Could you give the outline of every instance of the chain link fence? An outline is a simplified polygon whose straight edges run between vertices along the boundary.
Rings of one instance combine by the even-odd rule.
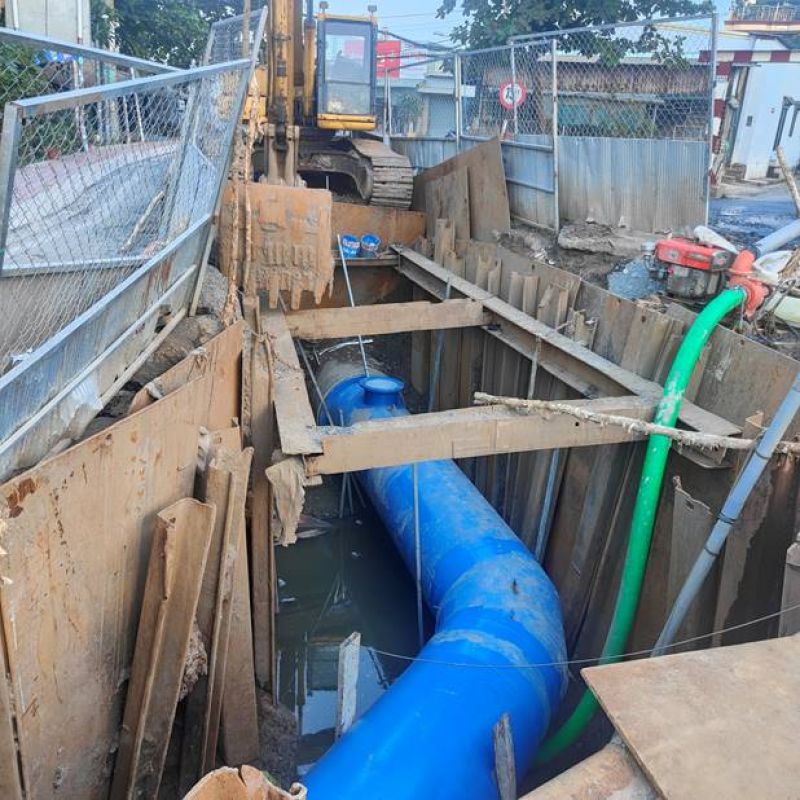
[[[246,20],[244,14],[223,19],[212,24],[203,59],[203,65],[216,64],[237,59],[254,53],[258,54],[257,63],[265,63],[266,45],[264,38],[264,30],[267,18],[264,5],[252,9]],[[244,48],[245,32],[247,30],[247,49]]]
[[[94,48],[88,48],[54,40],[45,37],[0,27],[0,103],[4,108],[6,103],[27,98],[105,84],[173,71],[171,67]]]
[[[3,146],[3,162],[9,164],[4,256],[0,276],[0,304],[4,334],[0,339],[0,366],[5,372],[69,323],[142,264],[165,249],[176,237],[212,210],[230,139],[244,70],[249,61],[220,68],[211,68],[106,87],[99,98],[90,90],[13,103],[7,107]]]
[[[710,69],[710,36],[707,17],[700,26],[696,20],[586,30],[554,38],[557,58],[557,83],[559,106],[559,133],[565,135],[644,139],[708,140],[710,97],[713,75]]]
[[[38,460],[58,439],[79,433],[131,364],[153,338],[160,318],[184,314],[192,295],[220,188],[227,170],[234,132],[240,120],[253,59],[241,59],[183,71],[115,54],[4,31],[0,33],[0,48],[6,48],[2,85],[6,102],[0,147],[0,476]],[[264,14],[254,13],[254,38],[263,30]]]
[[[704,16],[573,29],[518,37],[505,46],[477,51],[421,52],[428,59],[424,75],[410,75],[408,46],[384,45],[398,50],[384,90],[390,109],[390,134],[418,168],[428,167],[478,141],[497,136],[502,142],[512,211],[520,218],[557,229],[562,218],[657,230],[700,221],[707,215],[707,179],[715,65],[715,18]],[[645,186],[658,187],[660,192],[643,193]],[[442,145],[442,138],[454,140],[452,147]],[[415,110],[409,125],[408,108]]]

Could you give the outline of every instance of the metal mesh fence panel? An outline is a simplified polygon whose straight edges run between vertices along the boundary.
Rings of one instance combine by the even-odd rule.
[[[267,18],[263,6],[252,9],[246,22],[243,15],[234,16],[217,21],[211,25],[208,39],[203,60],[203,64],[216,64],[243,58],[243,48],[245,29],[247,30],[248,40],[247,54],[252,54],[258,42],[259,63],[264,63],[266,44],[264,40],[264,23]]]
[[[212,213],[239,110],[250,62],[238,62],[106,87],[104,92],[85,91],[24,101],[7,105],[2,144],[2,165],[5,169],[6,199],[5,251],[0,274],[0,333],[0,375],[68,324],[141,265],[165,250],[180,234]]]
[[[463,133],[466,137],[485,138],[497,136],[507,140],[520,135],[546,133],[550,131],[550,119],[552,112],[552,75],[549,46],[544,42],[522,46],[497,48],[489,50],[466,52],[461,55],[462,88],[461,95]]]
[[[713,77],[711,62],[711,37],[709,19],[604,27],[549,37],[555,42],[559,109],[558,130],[561,135],[647,139],[703,140],[708,138],[709,98]]]
[[[0,107],[12,101],[94,86],[103,85],[168,71],[169,67],[104,51],[60,42],[43,37],[0,28]]]
[[[455,94],[455,61],[453,57],[443,57],[441,53],[397,39],[385,38],[378,43],[378,87],[376,112],[379,130],[397,137],[436,139],[455,139],[457,120]]]

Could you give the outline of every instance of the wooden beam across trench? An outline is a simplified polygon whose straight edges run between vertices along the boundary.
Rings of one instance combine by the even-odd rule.
[[[632,394],[657,402],[663,392],[662,386],[614,363],[485,290],[478,287],[409,248],[397,246],[393,248],[400,256],[398,271],[433,296],[442,297],[449,282],[452,293],[480,302],[491,317],[487,332],[526,357],[530,359],[538,347],[538,366],[587,397],[619,396]],[[684,399],[679,414],[679,420],[690,429],[723,436],[736,436],[742,432],[739,426]]]
[[[322,454],[305,456],[306,475],[333,474],[440,459],[475,457],[496,454],[611,444],[640,440],[644,437],[620,427],[581,420],[566,415],[543,412],[520,413],[515,410],[498,406],[483,406],[359,422],[347,427],[318,427]],[[650,419],[654,409],[653,401],[633,396],[564,402],[599,413],[622,415],[635,419]]]
[[[344,429],[317,427],[292,337],[322,339],[478,326],[529,358],[538,349],[538,365],[583,394],[592,410],[649,420],[663,390],[660,385],[621,367],[408,248],[397,247],[400,263],[398,270],[434,296],[443,296],[447,282],[461,298],[436,303],[420,302],[385,304],[352,308],[318,309],[285,314],[277,310],[266,313],[261,322],[273,349],[275,368],[275,412],[283,454],[303,457],[307,477],[442,458],[459,458],[505,453],[608,444],[637,440],[642,437],[617,427],[597,425],[562,416],[526,414],[502,408],[466,408],[397,419],[365,422]],[[690,429],[726,436],[738,435],[741,429],[729,421],[684,400],[679,420]]]

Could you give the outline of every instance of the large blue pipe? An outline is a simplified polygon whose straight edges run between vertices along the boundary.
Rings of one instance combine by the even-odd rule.
[[[552,583],[521,542],[457,466],[450,460],[418,464],[419,509],[423,596],[436,619],[436,631],[415,660],[392,687],[354,725],[304,778],[311,800],[365,797],[383,800],[418,800],[424,796],[447,800],[488,800],[499,796],[494,774],[493,726],[505,712],[510,716],[518,776],[528,769],[566,687],[565,646],[559,601]],[[370,469],[357,475],[411,573],[415,573],[412,467]],[[332,418],[350,422],[408,414],[402,400],[403,382],[386,376],[341,379],[325,395]]]

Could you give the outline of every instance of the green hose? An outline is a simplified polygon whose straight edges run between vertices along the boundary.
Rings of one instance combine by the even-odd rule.
[[[626,556],[612,620],[600,660],[601,664],[616,662],[624,652],[634,621],[640,597],[671,439],[662,435],[650,435],[631,524]],[[744,290],[737,288],[724,291],[710,302],[700,313],[685,336],[669,372],[653,422],[674,428],[685,392],[695,366],[714,329],[728,313],[743,303],[746,297]],[[572,714],[553,735],[544,742],[537,756],[538,763],[547,761],[564,751],[578,739],[591,721],[598,707],[597,700],[591,691],[586,690]]]

